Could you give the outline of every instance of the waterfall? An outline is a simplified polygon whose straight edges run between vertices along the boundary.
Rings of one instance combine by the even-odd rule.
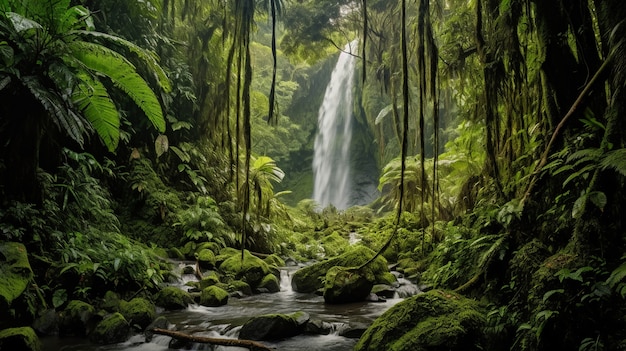
[[[352,205],[352,196],[350,148],[352,136],[353,102],[352,92],[354,84],[354,75],[356,63],[356,57],[347,53],[356,50],[357,40],[345,45],[344,51],[340,55],[331,76],[330,81],[326,89],[323,101],[318,113],[318,130],[314,145],[313,171],[314,179],[313,198],[322,208],[332,204],[338,209],[343,210]]]

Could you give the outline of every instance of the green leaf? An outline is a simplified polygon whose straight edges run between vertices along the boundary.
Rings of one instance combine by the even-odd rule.
[[[617,172],[623,176],[626,176],[626,148],[623,148],[611,151],[606,153],[600,163],[600,167],[604,170],[608,169],[612,169]]]
[[[556,290],[551,290],[545,293],[542,300],[544,303],[553,295],[557,293],[564,293],[564,289],[554,289]]]
[[[120,136],[120,119],[118,111],[115,105],[103,84],[89,75],[83,73],[76,76],[81,80],[74,92],[72,99],[76,105],[82,112],[85,117],[90,123],[107,148],[112,152],[117,148]]]
[[[603,210],[607,204],[608,201],[606,196],[604,192],[598,191],[594,191],[590,193],[589,193],[588,197],[589,201],[599,208],[601,210]]]
[[[155,94],[146,82],[136,71],[134,66],[120,54],[103,46],[92,43],[76,41],[71,44],[74,57],[91,70],[98,72],[105,75],[111,79],[115,85],[126,93],[144,112],[155,128],[162,133],[165,131],[165,121],[160,104]]]
[[[54,290],[56,291],[53,294],[52,301],[54,308],[58,308],[63,305],[67,301],[68,297],[67,292],[65,289]]]

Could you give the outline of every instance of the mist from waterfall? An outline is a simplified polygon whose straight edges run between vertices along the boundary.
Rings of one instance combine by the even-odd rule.
[[[353,104],[353,92],[356,58],[348,52],[356,52],[357,40],[345,45],[344,51],[340,55],[331,76],[330,81],[326,89],[323,101],[318,113],[318,130],[314,145],[313,171],[314,179],[313,198],[322,208],[332,205],[341,210],[345,209],[351,205],[352,185],[350,181],[351,171],[350,147],[352,136]]]

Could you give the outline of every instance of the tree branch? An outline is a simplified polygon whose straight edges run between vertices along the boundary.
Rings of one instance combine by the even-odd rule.
[[[191,342],[208,344],[224,346],[243,347],[253,351],[269,351],[273,350],[260,343],[249,340],[232,339],[218,338],[214,338],[190,335],[182,332],[158,328],[153,328],[152,333],[169,336],[177,339]]]

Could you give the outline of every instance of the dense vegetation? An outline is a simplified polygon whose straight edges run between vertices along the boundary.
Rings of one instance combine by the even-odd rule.
[[[167,257],[195,259],[201,248],[244,248],[258,254],[276,254],[304,261],[343,254],[350,231],[359,231],[364,243],[427,285],[453,290],[480,303],[486,321],[479,347],[491,350],[625,350],[626,243],[621,214],[626,210],[626,127],[626,8],[622,0],[566,1],[495,0],[230,1],[0,0],[0,270],[8,283],[0,286],[0,329],[29,325],[46,308],[64,309],[72,300],[97,301],[110,289],[129,299],[158,292],[171,274]],[[310,200],[312,151],[319,105],[339,48],[360,37],[358,82],[354,102],[355,117],[362,130],[355,138],[353,149],[374,148],[379,169],[381,197],[368,206],[338,211],[332,207],[320,209]],[[15,252],[28,252],[28,263]]]

